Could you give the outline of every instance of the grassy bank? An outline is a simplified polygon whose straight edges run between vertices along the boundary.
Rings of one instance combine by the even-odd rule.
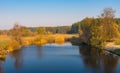
[[[20,42],[12,39],[10,38],[13,36],[1,35],[0,38],[0,58],[5,58],[5,57],[8,52],[12,52],[12,51],[20,49],[22,46],[34,45],[41,46],[47,43],[56,43],[60,44],[64,43],[67,39],[69,39],[73,37],[78,37],[78,35],[74,34],[52,34],[48,35],[41,35],[31,36],[25,37],[21,37],[21,40],[19,41],[22,41],[21,44],[17,42]]]

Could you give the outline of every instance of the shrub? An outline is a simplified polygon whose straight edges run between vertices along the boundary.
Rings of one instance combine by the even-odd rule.
[[[65,42],[65,41],[63,37],[59,37],[55,38],[55,43],[56,43],[60,44]]]
[[[7,47],[7,50],[8,52],[20,49],[21,45],[19,44],[20,43],[15,40],[14,40],[10,41],[10,42]]]
[[[115,45],[120,45],[120,39],[116,39],[115,41]]]
[[[40,46],[46,44],[47,42],[47,40],[42,38],[40,37],[42,36],[37,36],[39,37],[36,37],[33,44]]]

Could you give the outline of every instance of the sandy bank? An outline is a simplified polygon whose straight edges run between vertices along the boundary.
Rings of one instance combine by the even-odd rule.
[[[115,45],[114,42],[109,42],[111,43],[107,43],[105,47],[106,50],[113,50],[120,49],[120,45]]]

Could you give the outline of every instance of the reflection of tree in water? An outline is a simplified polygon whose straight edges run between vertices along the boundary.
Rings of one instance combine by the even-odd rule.
[[[89,68],[94,69],[94,73],[96,69],[97,71],[98,69],[99,73],[103,72],[104,73],[116,73],[116,70],[118,62],[118,57],[116,56],[111,55],[107,54],[103,53],[105,52],[100,52],[99,50],[95,48],[91,48],[88,46],[81,46],[79,50],[80,53],[83,59],[83,61],[86,67]]]
[[[0,61],[0,73],[4,73],[4,69],[2,65],[2,61]]]
[[[120,59],[116,56],[110,55],[102,55],[102,60],[104,71],[104,73],[116,73],[116,69],[118,64],[118,59]]]
[[[41,58],[42,54],[42,47],[41,46],[37,46],[37,54],[38,58]]]
[[[18,50],[17,50],[11,53],[10,54],[11,57],[14,58],[15,62],[14,61],[14,66],[16,69],[20,69],[22,67],[23,63],[23,58],[22,49]]]
[[[96,70],[100,68],[100,58],[99,57],[100,53],[97,52],[100,50],[93,48],[95,49],[92,49],[88,46],[81,46],[79,50],[80,53],[83,59],[83,61],[86,67],[96,69]]]

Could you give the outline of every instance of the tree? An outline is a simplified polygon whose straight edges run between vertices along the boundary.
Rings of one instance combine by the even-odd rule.
[[[46,28],[42,27],[38,27],[36,30],[37,34],[46,34]]]
[[[111,8],[105,8],[103,11],[103,12],[100,17],[102,28],[102,30],[101,30],[103,34],[102,34],[106,41],[109,41],[113,39],[114,38],[118,37],[119,36],[118,25],[116,23],[115,18],[114,20],[115,15],[115,11]]]
[[[20,29],[22,26],[17,23],[15,23],[12,30],[10,31],[12,31],[11,36],[12,34],[12,39],[13,39],[19,43],[20,44],[22,44],[21,38],[22,36],[21,32],[22,33],[20,30]]]
[[[119,36],[119,34],[118,25],[117,25],[115,20],[114,17],[115,17],[114,10],[111,8],[105,8],[103,11],[103,12],[100,17],[100,18],[95,19],[93,18],[85,18],[85,19],[81,21],[81,25],[82,35],[80,37],[84,43],[85,43],[92,46],[97,47],[103,47],[105,42],[108,41],[110,41]]]
[[[29,36],[31,35],[31,33],[29,29],[24,26],[21,25],[17,23],[15,23],[12,30],[11,29],[11,34],[14,40],[16,40],[16,41],[20,43],[18,44],[22,44],[22,37]]]
[[[73,24],[71,27],[70,33],[80,33],[78,32],[82,30],[80,28],[81,22],[81,21],[78,22]]]
[[[104,38],[103,40],[101,29],[102,31],[101,26],[99,20],[100,19],[93,19],[91,23],[90,30],[90,36],[91,34],[90,41],[90,45],[95,46],[93,47],[103,48],[104,44]]]
[[[90,31],[92,22],[93,20],[93,18],[85,18],[85,19],[81,21],[81,27],[80,25],[82,32],[81,36],[80,34],[80,40],[81,38],[82,42],[87,43],[89,45],[90,45],[90,41],[91,35]]]

